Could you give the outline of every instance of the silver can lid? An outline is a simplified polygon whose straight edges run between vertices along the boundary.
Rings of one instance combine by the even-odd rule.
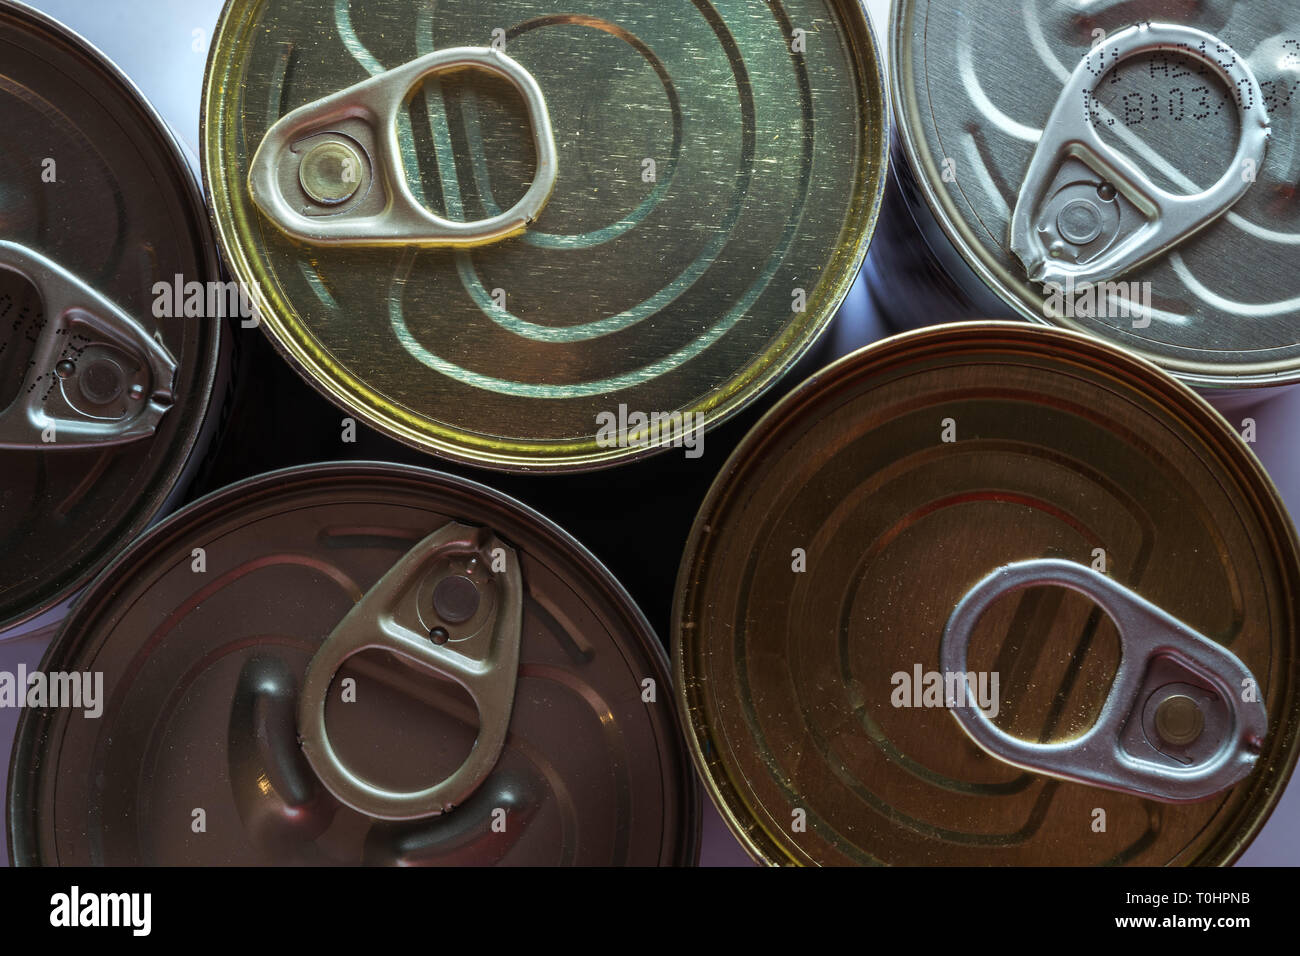
[[[1292,116],[1300,79],[1300,3],[1242,4],[1211,2],[1171,10],[1166,4],[1057,1],[994,5],[958,0],[900,0],[894,12],[892,65],[901,143],[931,209],[956,247],[979,276],[1024,318],[1093,334],[1140,354],[1197,387],[1235,387],[1300,382],[1300,272],[1295,268],[1300,237],[1300,132]]]

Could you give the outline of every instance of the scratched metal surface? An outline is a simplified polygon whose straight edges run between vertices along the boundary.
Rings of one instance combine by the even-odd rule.
[[[674,629],[675,682],[697,767],[738,835],[767,861],[781,864],[1036,865],[1208,865],[1232,860],[1258,830],[1294,760],[1300,716],[1293,659],[1300,648],[1300,563],[1290,523],[1261,469],[1231,429],[1190,392],[1096,340],[1020,323],[941,327],[858,352],[791,394],[747,439],[708,497],[686,550]],[[1269,712],[1269,730],[1251,777],[1203,801],[1174,805],[1022,771],[981,751],[943,706],[902,709],[894,700],[891,674],[942,670],[938,644],[961,596],[992,571],[1018,561],[1055,557],[1088,564],[1099,547],[1106,555],[1108,575],[1249,663]],[[970,643],[970,670],[1001,675],[997,726],[1018,738],[1051,744],[1076,738],[1092,726],[1109,695],[1122,650],[1115,626],[1094,604],[1056,588],[1033,588],[1001,599],[982,618]],[[1106,812],[1105,831],[1089,828],[1096,808]],[[956,440],[942,443],[939,429],[951,418]],[[805,550],[805,571],[791,565],[795,548]]]
[[[1174,0],[989,3],[918,0],[901,4],[893,23],[894,91],[899,117],[898,136],[929,204],[970,266],[1022,316],[1044,322],[1044,296],[1009,250],[1009,224],[1022,181],[1061,89],[1100,29],[1107,35],[1144,19],[1192,25],[1217,36],[1247,61],[1259,80],[1272,124],[1272,137],[1256,182],[1227,214],[1154,261],[1117,278],[1151,285],[1152,325],[1136,330],[1115,299],[1109,317],[1052,319],[1136,351],[1196,385],[1227,387],[1244,382],[1269,384],[1300,379],[1300,275],[1294,267],[1300,238],[1300,128],[1294,113],[1300,106],[1300,2],[1234,3],[1224,0],[1191,5]],[[1231,165],[1239,127],[1237,103],[1222,82],[1185,57],[1148,53],[1124,62],[1107,74],[1096,92],[1104,115],[1115,121],[1097,124],[1107,145],[1135,161],[1161,188],[1184,194],[1212,185]],[[943,181],[944,162],[951,161],[955,175]]]
[[[222,5],[221,0],[178,0],[161,5],[153,0],[119,0],[113,3],[87,3],[82,0],[35,0],[35,5],[83,33],[127,71],[197,154],[199,101],[206,45]],[[620,576],[662,632],[666,618],[666,594],[685,533],[681,519],[647,523],[646,537],[630,549],[619,522],[611,521],[601,501],[637,499],[649,515],[662,487],[680,484],[680,476],[648,486],[629,469],[605,473],[603,482],[583,481],[572,491],[520,478],[510,484],[511,493],[560,518]],[[285,371],[264,369],[259,378],[285,411],[283,417],[256,415],[240,423],[241,458],[224,468],[222,474],[249,475],[258,470],[337,455],[337,417]],[[1262,405],[1231,407],[1232,421],[1253,415],[1259,426],[1257,450],[1289,504],[1300,505],[1300,460],[1291,423],[1300,418],[1300,390],[1289,390]],[[1295,865],[1300,859],[1300,786],[1292,786],[1238,865]],[[834,351],[839,355],[884,335],[882,321],[860,286],[833,327]],[[706,805],[701,862],[705,865],[745,865],[748,857],[710,804]],[[12,672],[20,662],[36,667],[50,635],[26,630],[5,635],[0,645],[0,666]],[[372,457],[397,451],[363,428],[359,454]],[[887,34],[889,0],[867,0],[880,35]],[[0,711],[0,728],[6,759],[17,711]],[[270,429],[269,424],[290,422],[290,411],[301,415],[291,436]],[[690,510],[689,496],[663,497],[665,507]],[[929,315],[930,320],[959,318],[955,313]],[[197,30],[200,48],[191,48]],[[662,574],[661,563],[668,562],[671,570]],[[892,272],[886,282],[897,283]],[[726,452],[720,436],[718,450]]]
[[[224,248],[237,275],[262,289],[264,323],[284,353],[327,395],[393,437],[452,458],[507,469],[596,467],[646,450],[599,446],[596,416],[624,405],[633,411],[697,413],[710,424],[730,416],[793,364],[829,322],[855,279],[875,219],[886,147],[885,109],[874,44],[862,8],[850,0],[606,3],[590,0],[557,11],[542,0],[506,0],[469,4],[275,0],[229,5],[220,24],[206,91],[204,170]],[[477,250],[355,249],[308,246],[285,237],[250,201],[247,184],[250,157],[272,123],[288,111],[437,49],[490,44],[494,29],[505,30],[506,50],[537,78],[548,103],[559,152],[559,182],[535,226],[518,238]],[[455,219],[477,219],[513,204],[532,180],[534,157],[523,103],[508,86],[469,72],[426,79],[396,127],[408,181],[427,208]],[[807,31],[807,53],[790,51],[795,29]],[[643,159],[656,160],[656,180],[643,179]],[[796,288],[806,292],[805,310],[794,310]]]

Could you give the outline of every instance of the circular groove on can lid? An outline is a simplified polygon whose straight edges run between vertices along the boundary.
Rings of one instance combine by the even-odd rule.
[[[19,864],[405,864],[686,865],[698,855],[700,797],[670,693],[667,654],[628,595],[582,545],[530,509],[471,481],[395,464],[346,463],[295,468],[239,483],[189,506],[140,537],[86,592],[41,663],[45,672],[103,674],[102,713],[92,717],[74,708],[27,709],[17,732],[8,819],[12,859]],[[295,713],[307,666],[327,635],[413,546],[452,521],[490,529],[517,554],[524,587],[519,666],[506,743],[492,771],[463,804],[440,816],[398,824],[371,819],[339,803],[315,779],[298,742]],[[430,785],[453,770],[474,746],[483,718],[460,685],[370,649],[348,660],[335,677],[325,707],[332,744],[376,786],[403,790]],[[204,808],[205,833],[191,830],[193,807]],[[470,607],[457,584],[453,617]]]
[[[596,4],[587,15],[520,2],[431,6],[418,0],[385,0],[349,5],[316,0],[227,3],[216,33],[204,92],[203,165],[219,236],[236,276],[254,290],[266,330],[295,367],[327,397],[391,436],[438,455],[503,470],[583,470],[628,460],[682,442],[682,429],[712,426],[734,414],[793,365],[829,323],[859,271],[881,202],[888,151],[887,107],[876,46],[864,8],[852,0],[785,0],[739,16],[704,1],[666,18],[659,0]],[[522,235],[474,249],[397,246],[343,247],[292,240],[262,215],[249,195],[251,157],[270,127],[288,113],[438,50],[489,46],[495,37],[542,89],[558,149],[558,182],[547,206]],[[397,170],[422,206],[447,219],[477,221],[508,207],[534,177],[530,124],[514,90],[479,69],[424,81],[399,119]],[[330,128],[369,147],[372,132],[350,119]],[[383,217],[383,183],[360,203]]]
[[[1220,864],[1232,861],[1262,825],[1295,765],[1300,708],[1296,663],[1300,648],[1300,565],[1293,528],[1267,476],[1240,437],[1196,395],[1146,362],[1079,334],[1021,324],[975,323],[913,333],[858,351],[814,377],[781,402],[740,444],[698,515],[680,571],[674,616],[674,675],[695,763],[732,830],[758,859],[776,864]],[[979,750],[945,707],[939,654],[944,628],[963,595],[999,567],[1040,558],[1067,559],[1095,568],[1236,654],[1256,677],[1270,728],[1250,777],[1200,803],[1170,804],[1023,772]],[[1110,691],[1120,646],[1095,606],[1065,602],[1060,588],[1032,588],[1004,598],[980,619],[968,659],[989,718],[1015,736],[1043,743],[1072,739],[1087,730]],[[1096,809],[1104,810],[1106,829],[1093,829]]]

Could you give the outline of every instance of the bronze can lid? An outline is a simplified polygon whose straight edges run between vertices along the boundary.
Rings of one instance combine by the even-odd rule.
[[[720,476],[697,519],[680,574],[674,619],[675,675],[694,759],[723,815],[756,859],[778,864],[1222,864],[1234,859],[1264,823],[1296,761],[1299,565],[1293,528],[1269,479],[1238,434],[1194,393],[1144,361],[1078,334],[1026,325],[975,323],[934,328],[863,349],[815,376],[779,404],[747,437]],[[1106,725],[1114,767],[1087,756],[1034,770],[985,745],[994,727],[1024,751],[1079,750]],[[1182,769],[1197,770],[1217,734],[1241,773],[1209,794],[1178,789]],[[965,627],[962,667],[946,668],[958,626]],[[1124,780],[1139,771],[1174,781],[1164,790]],[[1197,657],[1220,662],[1190,678],[1177,668]],[[989,588],[1017,573],[1022,584],[988,601]],[[949,669],[959,676],[970,697],[943,689]],[[971,721],[975,701],[989,720]],[[1025,587],[1024,568],[1042,574]]]
[[[699,798],[669,686],[667,655],[628,596],[586,550],[536,513],[477,484],[415,468],[375,464],[343,464],[294,469],[242,482],[191,506],[143,536],[85,594],[42,663],[45,674],[102,674],[100,710],[50,706],[23,711],[10,779],[10,847],[19,864],[161,864],[652,865],[693,863],[698,852]],[[377,794],[402,794],[440,785],[477,761],[481,773],[435,811],[366,813],[368,796],[325,770],[339,766]],[[345,656],[321,670],[317,665],[341,637],[353,641]],[[440,674],[420,665],[422,656],[449,662]],[[323,737],[311,727],[313,706],[327,728]],[[401,643],[414,623],[420,648]],[[323,738],[338,760],[328,763],[319,754]]]

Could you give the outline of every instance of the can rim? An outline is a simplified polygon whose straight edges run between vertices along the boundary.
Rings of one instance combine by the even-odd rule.
[[[971,239],[967,225],[934,184],[937,172],[925,144],[918,142],[918,130],[924,125],[916,95],[905,95],[905,90],[914,92],[913,71],[903,69],[914,61],[908,26],[914,13],[917,0],[892,0],[889,61],[891,101],[896,120],[896,135],[906,162],[917,173],[912,177],[928,208],[949,243],[988,290],[1023,318],[1036,325],[1068,331],[1079,331],[1052,322],[1007,286],[994,272]],[[1187,362],[1150,356],[1137,341],[1130,346],[1094,333],[1093,337],[1127,350],[1193,388],[1209,390],[1252,390],[1300,383],[1300,354],[1296,355],[1282,371],[1225,373],[1204,362]],[[917,111],[909,107],[917,102]]]
[[[156,131],[163,154],[176,168],[183,199],[193,214],[197,247],[207,278],[216,279],[222,275],[222,264],[215,237],[207,226],[206,204],[195,171],[186,157],[182,141],[135,82],[109,57],[90,41],[66,25],[21,0],[0,0],[0,14],[11,13],[78,50],[120,85],[127,101],[131,101]],[[192,478],[199,464],[204,444],[211,441],[216,424],[213,417],[214,389],[222,368],[222,357],[229,350],[229,333],[225,323],[218,320],[211,345],[203,357],[199,383],[202,405],[188,410],[194,416],[194,425],[185,431],[184,450],[166,476],[166,490],[137,522],[133,533],[114,550],[119,551],[152,525],[177,497],[184,494],[186,477]],[[70,601],[75,601],[99,572],[92,567],[69,585],[47,599],[6,619],[0,619],[0,633],[18,628]]]
[[[918,345],[940,351],[955,335],[975,341],[1013,338],[1023,342],[1034,340],[1070,353],[1082,362],[1092,355],[1126,367],[1124,378],[1149,382],[1151,400],[1200,416],[1200,431],[1218,460],[1226,463],[1236,455],[1232,470],[1241,474],[1243,496],[1266,529],[1279,572],[1288,585],[1283,594],[1294,635],[1300,622],[1300,539],[1279,492],[1260,460],[1221,414],[1191,388],[1150,361],[1104,341],[1067,329],[1000,320],[947,323],[906,332],[867,346],[846,355],[797,386],[759,420],[736,447],[713,482],[693,522],[675,582],[671,624],[673,677],[679,712],[687,717],[686,736],[693,763],[708,795],[733,834],[756,862],[776,866],[798,862],[765,836],[742,800],[720,783],[713,769],[722,767],[718,758],[706,758],[701,742],[713,736],[687,689],[688,675],[683,621],[699,584],[696,564],[719,504],[732,490],[733,481],[767,439],[861,365],[893,352],[908,353]],[[1277,785],[1251,800],[1250,824],[1231,835],[1226,847],[1215,841],[1206,850],[1213,865],[1230,865],[1244,852],[1275,810],[1300,757],[1300,677],[1292,667],[1281,676],[1292,685],[1290,707],[1279,716],[1278,731],[1284,738],[1285,762],[1273,781]]]
[[[337,479],[389,479],[426,487],[434,485],[464,493],[503,509],[532,524],[537,532],[573,558],[606,600],[622,612],[641,650],[671,679],[671,663],[666,649],[633,597],[593,553],[565,529],[525,503],[474,480],[420,466],[378,461],[348,461],[293,466],[249,477],[206,494],[153,526],[124,549],[97,575],[59,627],[38,665],[43,670],[76,650],[66,639],[72,625],[113,598],[114,580],[143,554],[164,546],[196,516],[209,520],[226,512],[237,512],[243,503],[268,489],[278,490],[291,481],[301,490],[328,486]],[[34,788],[39,773],[32,771],[20,782],[20,768],[29,766],[47,720],[40,711],[24,708],[19,717],[7,772],[5,818],[10,866],[44,865],[36,839]],[[689,760],[683,758],[682,824],[673,856],[679,865],[693,865],[699,858],[702,833],[702,788]],[[674,696],[667,698],[679,745],[685,723]]]
[[[278,295],[273,298],[259,284],[250,289],[262,329],[282,358],[317,392],[342,411],[404,445],[445,460],[506,473],[567,474],[589,472],[626,464],[671,451],[668,446],[601,449],[587,438],[570,444],[573,450],[556,454],[531,452],[529,442],[466,442],[470,432],[446,429],[446,434],[434,435],[411,424],[423,415],[380,413],[379,408],[393,405],[360,379],[323,365],[321,350],[306,348],[298,336],[286,334],[299,320],[285,321],[283,316],[297,312]],[[889,170],[893,121],[882,46],[865,0],[827,0],[831,5],[856,13],[862,22],[846,25],[860,33],[864,52],[850,57],[862,68],[859,89],[871,101],[879,103],[879,149],[869,158],[865,147],[861,153],[874,172],[861,183],[866,217],[846,217],[845,229],[852,229],[859,237],[848,267],[828,298],[824,317],[802,344],[785,352],[781,361],[772,363],[724,406],[703,409],[705,432],[721,427],[764,396],[822,340],[842,307],[866,260],[883,204]],[[231,0],[224,5],[210,44],[205,69],[200,115],[200,159],[208,211],[220,248],[237,279],[255,273],[236,224],[221,213],[231,207],[227,178],[214,172],[222,166],[215,118],[223,114],[219,103],[227,97],[223,85],[217,81],[218,51],[235,47],[250,1]]]

